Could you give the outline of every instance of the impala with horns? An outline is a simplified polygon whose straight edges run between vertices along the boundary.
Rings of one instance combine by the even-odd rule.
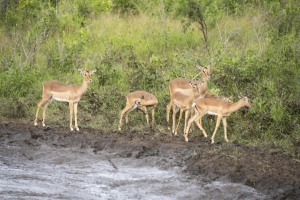
[[[129,124],[128,116],[130,112],[137,108],[143,111],[143,114],[144,112],[147,123],[147,124],[151,129],[154,125],[155,115],[155,109],[158,103],[158,101],[156,97],[152,94],[145,91],[139,90],[141,91],[135,91],[128,94],[126,98],[126,105],[124,109],[120,112],[120,119],[118,129],[121,130],[122,124],[123,115],[125,114],[125,119],[127,128],[129,129]],[[147,107],[151,107],[152,117],[152,121],[150,125],[149,123],[149,118],[148,114]]]
[[[193,92],[191,95],[187,95],[183,94],[180,92],[176,92],[173,96],[173,101],[172,105],[173,111],[173,115],[172,134],[173,132],[176,136],[177,134],[178,128],[180,124],[181,118],[182,120],[182,114],[184,110],[185,112],[185,116],[184,131],[186,128],[187,122],[190,110],[192,108],[192,104],[196,98],[198,98],[200,94],[199,94],[201,91],[201,87],[203,83],[202,81],[202,83],[198,81],[190,81],[190,87],[192,88]],[[178,111],[179,110],[180,110],[180,114],[179,116],[178,123],[175,130],[176,119],[176,115]]]
[[[212,115],[216,115],[217,116],[217,120],[216,124],[215,129],[211,138],[211,143],[213,144],[216,133],[220,124],[221,119],[222,120],[224,129],[224,138],[226,142],[228,142],[227,133],[227,124],[226,117],[230,115],[232,113],[239,110],[240,108],[245,107],[251,108],[253,106],[249,99],[246,97],[240,97],[239,95],[240,100],[238,102],[234,103],[229,103],[224,100],[216,98],[205,98],[197,99],[193,105],[194,107],[195,105],[195,114],[188,122],[187,128],[186,128],[184,136],[185,137],[185,141],[188,141],[188,137],[189,129],[194,120],[195,121],[197,125],[202,132],[205,137],[207,137],[207,135],[205,131],[202,126],[202,117],[206,114]]]
[[[78,69],[78,71],[85,77],[81,86],[71,85],[64,84],[54,80],[49,81],[43,84],[43,89],[42,98],[37,105],[36,116],[35,115],[34,125],[37,125],[38,117],[39,110],[42,105],[45,104],[43,108],[43,114],[42,125],[45,126],[45,124],[46,110],[50,103],[54,100],[62,102],[68,102],[69,104],[70,116],[70,127],[71,131],[73,131],[73,127],[72,123],[73,119],[73,113],[74,111],[75,123],[75,128],[78,132],[79,130],[77,120],[77,111],[78,103],[83,95],[86,91],[89,83],[92,81],[91,76],[93,74],[97,71],[95,70],[89,71]]]
[[[190,82],[191,80],[183,78],[178,78],[171,80],[169,84],[170,101],[167,105],[166,110],[166,115],[167,127],[170,131],[169,123],[170,113],[174,100],[173,100],[175,92],[179,92],[183,95],[188,96],[192,96],[193,94],[193,89],[190,85]],[[199,95],[200,97],[205,95],[207,88],[207,82],[210,78],[210,65],[203,67],[197,65],[196,67],[200,72],[200,76],[201,74],[202,81],[199,81],[199,83],[203,83],[201,82],[204,81],[204,84],[202,84],[200,90]]]

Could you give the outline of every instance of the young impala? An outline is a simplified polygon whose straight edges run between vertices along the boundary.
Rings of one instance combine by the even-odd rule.
[[[217,120],[214,132],[211,138],[211,142],[213,145],[214,141],[214,138],[218,129],[218,128],[222,119],[224,130],[224,137],[226,142],[228,142],[227,133],[227,123],[226,118],[227,116],[243,107],[247,107],[251,108],[253,106],[252,104],[247,97],[239,97],[240,99],[238,102],[234,103],[229,103],[222,99],[214,98],[205,98],[197,99],[193,105],[194,107],[195,105],[195,114],[188,122],[187,128],[186,128],[184,136],[185,137],[185,141],[188,141],[188,137],[189,129],[194,120],[201,131],[202,131],[204,136],[207,137],[207,135],[205,131],[202,126],[202,117],[206,114],[212,115],[216,115],[217,116]]]
[[[193,92],[191,95],[187,95],[183,94],[180,92],[176,92],[173,96],[172,111],[173,109],[173,115],[172,134],[173,132],[176,136],[177,135],[177,131],[180,124],[181,118],[182,120],[182,114],[184,110],[185,112],[185,116],[184,131],[186,128],[187,122],[190,111],[191,107],[192,109],[192,104],[195,99],[200,95],[202,83],[198,81],[190,81],[190,87],[192,88]],[[176,119],[176,115],[178,111],[179,110],[180,110],[180,114],[179,116],[178,123],[175,130]]]
[[[73,112],[74,110],[75,122],[75,128],[78,132],[79,130],[77,122],[77,111],[78,103],[83,95],[86,91],[89,83],[93,80],[91,80],[91,75],[95,73],[96,71],[97,70],[87,71],[79,69],[77,70],[85,77],[81,86],[71,85],[64,84],[54,80],[49,81],[43,84],[43,89],[42,98],[37,105],[36,116],[35,115],[34,125],[37,125],[37,122],[39,110],[42,105],[45,104],[43,110],[43,116],[42,125],[45,126],[45,124],[46,110],[49,104],[54,100],[62,102],[67,102],[69,103],[70,115],[70,127],[71,131],[73,131],[73,127],[72,123],[73,119]]]
[[[120,112],[120,119],[118,129],[121,130],[122,124],[123,115],[125,114],[126,125],[129,130],[128,120],[128,116],[131,111],[137,108],[143,111],[145,115],[146,120],[149,127],[152,128],[154,124],[155,114],[155,109],[158,103],[158,101],[156,97],[152,94],[145,91],[136,91],[129,93],[126,98],[126,105],[124,109]],[[150,126],[149,122],[149,118],[148,114],[147,107],[150,107],[152,111],[152,122]]]
[[[170,130],[169,124],[170,112],[173,105],[175,92],[176,93],[179,92],[183,95],[188,96],[192,96],[193,94],[193,89],[190,85],[190,82],[191,80],[183,78],[178,78],[171,80],[169,84],[170,101],[168,104],[166,108],[166,116],[167,128]],[[201,83],[204,81],[204,84],[201,85],[200,89],[199,96],[204,96],[206,92],[207,88],[207,82],[210,78],[210,66],[202,67],[197,65],[196,67],[200,72],[202,80],[198,82]]]

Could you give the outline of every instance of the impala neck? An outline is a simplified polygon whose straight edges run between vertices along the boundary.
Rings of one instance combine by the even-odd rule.
[[[81,96],[87,91],[88,85],[88,81],[84,80],[83,81],[82,85],[78,86],[78,88],[77,92],[79,96]]]
[[[231,103],[228,109],[228,112],[231,113],[236,111],[243,107],[244,107],[244,101],[245,100],[241,99],[237,102],[232,104]]]
[[[199,94],[197,98],[200,96],[204,97],[207,90],[207,80],[205,79],[203,84],[200,86],[200,90]]]

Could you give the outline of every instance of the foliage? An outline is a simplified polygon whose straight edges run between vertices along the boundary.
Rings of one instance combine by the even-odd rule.
[[[119,111],[125,106],[125,97],[128,92],[139,89],[150,91],[158,97],[159,103],[156,113],[156,123],[159,130],[164,130],[166,105],[169,99],[168,81],[176,77],[194,78],[197,73],[195,64],[212,64],[212,77],[209,83],[209,90],[220,95],[232,97],[236,102],[238,94],[246,95],[252,99],[255,106],[247,112],[239,112],[229,117],[228,122],[229,139],[249,144],[268,144],[282,146],[292,155],[299,156],[300,88],[298,86],[300,78],[300,54],[300,8],[299,1],[293,0],[280,1],[232,0],[198,0],[178,1],[170,0],[152,1],[148,0],[136,1],[110,0],[51,0],[47,1],[31,0],[2,0],[0,16],[0,103],[0,116],[33,119],[36,104],[41,97],[42,82],[52,79],[71,84],[81,84],[82,78],[77,72],[77,68],[98,69],[87,92],[79,104],[80,120],[86,121],[85,125],[111,130],[117,127]],[[50,117],[64,115],[68,109],[66,104],[53,103],[48,110]],[[141,113],[132,113],[132,125],[144,124],[145,121]],[[211,133],[214,129],[205,118],[204,124]],[[61,123],[62,119],[53,117],[53,122]]]

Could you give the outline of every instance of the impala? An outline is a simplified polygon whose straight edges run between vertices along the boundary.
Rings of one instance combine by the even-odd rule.
[[[228,97],[221,96],[215,95],[217,94],[209,93],[207,92],[204,97],[205,98],[217,98],[226,102],[231,103],[232,103],[232,99]],[[209,120],[210,118],[210,123],[212,123],[213,118],[218,116],[212,115],[208,115]]]
[[[188,122],[187,128],[186,128],[184,136],[185,137],[185,141],[188,141],[188,137],[189,129],[194,120],[195,121],[197,125],[202,132],[205,137],[207,137],[207,135],[205,131],[202,126],[202,117],[206,114],[212,115],[216,115],[217,116],[217,120],[216,124],[215,129],[211,138],[211,142],[213,145],[214,141],[214,138],[218,129],[218,128],[222,119],[224,130],[224,138],[226,142],[228,142],[227,133],[227,123],[226,118],[227,116],[243,107],[247,107],[251,108],[253,106],[252,104],[247,97],[239,97],[240,99],[238,102],[234,103],[229,103],[224,100],[216,98],[204,98],[198,99],[194,102],[193,106],[195,106],[195,114]]]
[[[129,129],[128,120],[128,116],[131,111],[137,108],[141,110],[142,110],[145,115],[146,120],[149,127],[152,128],[154,124],[155,109],[158,103],[158,101],[156,97],[152,94],[145,91],[135,91],[130,93],[129,93],[126,98],[126,105],[124,109],[120,112],[120,119],[118,127],[119,130],[121,130],[122,124],[123,115],[125,114],[125,119],[127,128]],[[147,107],[150,107],[152,112],[152,122],[150,126],[149,122],[149,118],[148,114]]]
[[[184,110],[185,112],[185,116],[184,131],[186,128],[187,122],[190,110],[192,108],[192,104],[195,99],[199,96],[200,88],[203,83],[196,81],[190,81],[190,86],[193,90],[193,92],[191,95],[187,95],[183,94],[180,92],[176,92],[173,96],[172,111],[173,109],[173,115],[172,134],[173,132],[176,136],[177,135],[177,131],[180,124],[181,118],[182,120],[182,114]],[[175,130],[176,119],[176,115],[178,111],[179,110],[180,110],[180,114],[179,116],[178,123]]]
[[[97,70],[87,71],[79,69],[77,70],[85,77],[81,86],[71,85],[64,84],[54,80],[49,81],[43,84],[43,89],[42,98],[37,105],[36,115],[35,117],[34,124],[36,127],[37,123],[38,115],[40,107],[44,104],[45,104],[43,108],[43,116],[42,125],[45,126],[45,124],[46,110],[50,103],[54,100],[62,102],[67,102],[69,103],[70,115],[70,127],[71,131],[73,131],[73,127],[72,123],[73,119],[73,113],[74,111],[75,121],[75,127],[78,132],[79,130],[77,122],[77,111],[78,103],[83,95],[86,91],[89,83],[92,81],[91,77],[92,73],[93,75],[96,71]]]
[[[174,100],[174,94],[178,92],[179,92],[183,95],[188,96],[192,96],[193,94],[193,89],[190,84],[190,82],[191,80],[183,78],[178,78],[171,80],[169,84],[170,101],[167,105],[166,110],[166,115],[167,127],[170,131],[169,123],[170,113]],[[200,97],[205,95],[207,88],[207,82],[210,78],[210,66],[202,67],[197,65],[196,67],[200,72],[202,80],[202,81],[199,81],[200,84],[203,80],[205,82],[202,84],[201,85],[199,95]]]

